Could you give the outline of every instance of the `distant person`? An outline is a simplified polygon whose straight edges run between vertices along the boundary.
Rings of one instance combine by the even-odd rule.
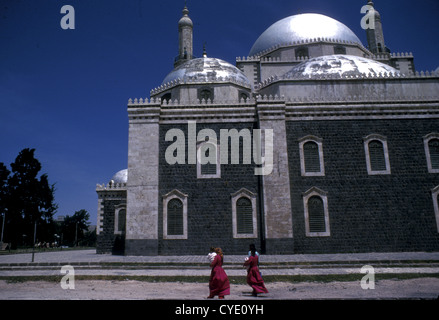
[[[269,293],[265,286],[258,267],[259,263],[259,254],[257,254],[256,249],[254,245],[250,245],[250,252],[249,257],[247,257],[244,263],[244,266],[247,267],[247,284],[253,288],[252,295],[257,297],[257,294],[264,293]]]
[[[212,269],[209,281],[209,286],[210,294],[208,297],[210,300],[216,296],[223,300],[225,295],[230,295],[230,284],[227,275],[222,267],[223,263],[223,253],[221,248],[215,248],[215,252],[216,254],[213,259],[210,265]]]

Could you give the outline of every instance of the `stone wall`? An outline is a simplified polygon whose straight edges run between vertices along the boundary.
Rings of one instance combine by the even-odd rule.
[[[294,235],[294,253],[372,252],[411,251],[431,251],[439,249],[439,235],[436,225],[431,190],[439,184],[439,175],[428,173],[423,141],[423,137],[429,133],[438,131],[439,119],[395,120],[315,121],[294,121],[287,122],[288,149]],[[327,193],[330,228],[330,237],[306,237],[302,194],[314,186]],[[325,177],[301,177],[298,139],[311,134],[323,139],[323,149],[325,168]],[[391,175],[367,175],[363,137],[374,133],[387,137],[391,170]]]
[[[249,243],[254,243],[260,248],[260,237],[259,196],[257,197],[258,237],[249,239],[234,239],[232,227],[232,194],[244,188],[257,195],[259,194],[259,177],[254,174],[255,164],[242,165],[242,157],[239,164],[230,164],[221,166],[221,178],[203,179],[197,179],[197,171],[196,164],[188,164],[188,157],[187,124],[160,125],[160,153],[159,160],[160,164],[159,175],[160,179],[159,192],[159,222],[158,227],[159,255],[188,254],[207,254],[210,246],[221,247],[226,254],[247,254]],[[163,204],[162,197],[175,189],[184,194],[188,195],[188,226],[187,239],[182,240],[168,239],[163,239]],[[177,164],[171,165],[166,162],[165,155],[166,149],[173,143],[165,141],[166,132],[171,129],[180,129],[185,133],[186,141],[186,164]],[[214,130],[219,140],[220,136],[220,129],[248,129],[251,133],[254,128],[254,123],[210,123],[206,124],[196,123],[196,132],[208,128]],[[239,148],[242,150],[242,140]],[[220,143],[220,148],[226,147]],[[229,147],[229,157],[231,152]]]

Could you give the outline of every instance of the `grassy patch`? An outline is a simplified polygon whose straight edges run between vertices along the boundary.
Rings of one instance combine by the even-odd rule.
[[[86,280],[117,281],[126,281],[163,282],[203,283],[208,283],[210,277],[206,276],[125,276],[103,275],[102,276],[94,275],[89,276],[83,275],[76,275],[74,280]],[[359,274],[348,274],[346,275],[271,275],[263,277],[266,283],[275,282],[289,282],[293,283],[308,282],[321,282],[325,283],[332,282],[349,282],[360,281],[363,275]],[[403,273],[405,274],[375,274],[375,281],[386,280],[402,280],[422,278],[439,278],[439,273],[435,274]],[[18,283],[34,281],[60,282],[63,276],[2,276],[0,280],[4,280],[8,283]],[[230,284],[246,284],[246,277],[240,276],[229,276]]]

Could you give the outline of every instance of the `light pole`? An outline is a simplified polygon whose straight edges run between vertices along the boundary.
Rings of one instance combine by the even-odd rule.
[[[3,243],[4,227],[5,223],[5,219],[6,213],[2,213],[2,227],[1,238],[0,243]]]
[[[34,229],[34,236],[33,240],[32,255],[32,262],[34,262],[35,245],[36,237],[36,231],[37,223],[35,220]]]

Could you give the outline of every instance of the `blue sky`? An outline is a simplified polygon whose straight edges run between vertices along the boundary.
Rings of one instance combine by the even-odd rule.
[[[128,125],[126,106],[129,98],[149,97],[150,90],[158,86],[173,67],[173,60],[178,52],[178,37],[177,24],[184,6],[184,0],[147,1],[143,0],[0,0],[0,161],[9,167],[22,148],[36,148],[36,158],[42,163],[42,172],[48,174],[50,183],[56,183],[55,201],[60,206],[57,215],[72,215],[76,210],[85,209],[91,214],[91,223],[96,225],[97,207],[96,183],[107,183],[116,172],[127,167]],[[194,23],[194,55],[200,56],[206,42],[208,56],[220,58],[234,64],[236,56],[246,56],[259,35],[274,22],[291,15],[310,12],[325,14],[344,23],[353,30],[367,47],[365,32],[360,26],[362,16],[360,10],[367,0],[237,0],[188,0],[189,14]],[[397,1],[375,0],[375,7],[381,13],[386,43],[393,52],[414,52],[416,70],[433,70],[439,67],[439,0]],[[75,30],[63,30],[59,23],[64,15],[60,13],[62,5],[72,5],[75,10]]]

